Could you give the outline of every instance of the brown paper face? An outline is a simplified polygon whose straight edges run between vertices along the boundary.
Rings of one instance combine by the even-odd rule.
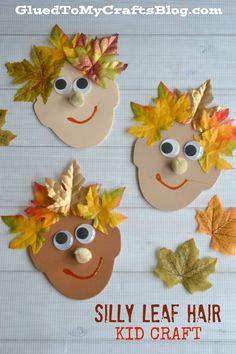
[[[68,92],[64,94],[57,93],[54,88],[46,104],[44,104],[40,96],[34,104],[34,110],[41,123],[52,130],[65,144],[77,148],[85,148],[95,146],[104,140],[111,130],[114,110],[118,103],[119,99],[119,90],[117,85],[114,81],[108,80],[108,85],[106,89],[92,83],[88,78],[89,86],[89,90],[80,90],[81,98],[81,102],[76,106],[71,103],[72,95],[76,92],[73,88]],[[80,78],[85,78],[72,65],[65,63],[60,74],[60,78],[66,78],[72,87],[76,87],[76,80]]]
[[[89,243],[89,237],[83,239],[83,242],[76,237],[76,229],[82,225],[91,225],[90,222],[75,216],[69,216],[67,217],[62,217],[59,222],[53,225],[45,236],[45,243],[39,252],[34,256],[30,250],[30,256],[33,263],[38,270],[44,273],[53,286],[60,292],[67,297],[78,300],[91,298],[101,292],[108,282],[111,276],[115,257],[120,253],[120,233],[118,228],[112,229],[108,227],[109,234],[107,235],[96,230],[95,238]],[[61,230],[72,235],[72,243],[68,249],[62,250],[57,249],[55,245],[55,237]],[[85,263],[79,263],[76,259],[74,252],[82,248],[86,248],[91,255],[91,259]]]
[[[172,211],[182,209],[193,201],[203,190],[211,188],[219,177],[220,172],[214,168],[207,174],[202,170],[198,160],[191,160],[186,157],[184,153],[184,147],[187,142],[195,140],[192,138],[197,133],[188,125],[184,125],[175,123],[172,128],[162,134],[162,140],[152,146],[148,146],[145,139],[137,139],[134,149],[134,162],[138,169],[138,178],[141,191],[145,199],[154,207],[164,211]],[[160,150],[160,146],[164,139],[173,139],[177,141],[180,147],[179,156],[185,159],[187,163],[187,169],[185,173],[177,174],[172,169],[173,158],[164,157]]]

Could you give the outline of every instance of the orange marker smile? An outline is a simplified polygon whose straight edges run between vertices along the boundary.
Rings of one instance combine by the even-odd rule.
[[[87,118],[81,121],[78,120],[72,117],[67,117],[66,119],[73,123],[79,124],[83,124],[88,122],[93,118],[97,111],[97,105],[96,105],[93,110],[92,114]]]
[[[176,186],[172,186],[168,184],[163,181],[160,174],[158,172],[156,175],[156,180],[166,187],[167,188],[171,189],[172,190],[177,190],[184,186],[184,185],[190,180],[186,179],[180,184]]]
[[[84,280],[89,279],[96,275],[99,271],[103,261],[103,257],[100,257],[99,262],[96,268],[93,273],[87,276],[79,276],[77,275],[69,269],[63,269],[63,273],[64,273],[71,276],[77,278],[75,279]]]

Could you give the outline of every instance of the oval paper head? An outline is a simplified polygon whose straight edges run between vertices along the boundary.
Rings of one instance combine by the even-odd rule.
[[[143,106],[135,103],[131,103],[134,119],[143,125],[129,128],[129,133],[137,137],[134,147],[134,163],[138,170],[139,185],[145,199],[153,206],[161,210],[168,211],[178,210],[188,205],[203,191],[212,187],[219,176],[222,169],[233,168],[230,164],[220,156],[232,156],[232,152],[236,147],[236,127],[232,126],[233,120],[225,120],[229,113],[228,109],[217,107],[208,108],[207,106],[212,100],[210,80],[195,90],[182,94],[178,91],[172,92],[161,82],[158,88],[158,97],[154,99],[155,105]]]
[[[122,215],[112,211],[119,205],[125,188],[116,189],[111,192],[105,191],[101,194],[99,185],[83,186],[84,179],[77,164],[73,162],[69,168],[61,177],[59,182],[46,178],[46,187],[35,183],[35,199],[32,206],[26,209],[27,216],[19,215],[2,217],[4,223],[10,227],[12,232],[21,234],[9,244],[11,248],[23,248],[29,246],[30,258],[37,269],[45,274],[52,285],[65,296],[74,299],[88,299],[100,293],[107,284],[112,274],[114,262],[120,251],[121,245],[120,232],[117,225],[126,218]]]
[[[29,83],[18,91],[15,97],[16,101],[34,101],[34,111],[41,123],[52,130],[67,145],[78,148],[85,148],[94,146],[102,142],[111,130],[114,112],[119,100],[119,90],[115,80],[116,76],[126,69],[127,65],[113,59],[117,54],[118,34],[101,38],[91,38],[78,32],[71,40],[56,24],[49,39],[54,48],[44,47],[32,47],[32,59],[35,66],[28,62],[28,66],[33,67],[33,72],[26,75],[25,80]],[[17,80],[24,70],[27,60],[20,63],[10,63],[6,64],[9,74]]]

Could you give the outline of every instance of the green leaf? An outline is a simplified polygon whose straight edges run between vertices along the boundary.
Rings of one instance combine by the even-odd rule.
[[[208,257],[204,259],[199,259],[199,251],[195,243],[194,239],[190,239],[181,245],[177,248],[176,252],[165,248],[160,249],[158,253],[158,264],[155,270],[155,274],[170,288],[180,283],[184,286],[187,291],[192,294],[197,291],[204,291],[210,288],[212,285],[207,279],[209,275],[215,272],[215,265],[218,259]]]

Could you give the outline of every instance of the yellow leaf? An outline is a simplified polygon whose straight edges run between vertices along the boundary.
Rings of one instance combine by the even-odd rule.
[[[56,49],[43,47],[39,47],[33,46],[31,53],[32,63],[25,59],[21,62],[7,63],[6,67],[8,71],[8,74],[14,78],[13,83],[17,84],[21,84],[25,83],[25,86],[19,89],[16,94],[14,100],[17,101],[29,101],[34,102],[39,94],[41,96],[45,104],[53,88],[52,81],[58,77],[60,73],[61,68],[65,60],[59,60],[54,56]]]
[[[6,121],[6,118],[7,110],[0,110],[0,146],[8,146],[12,140],[16,137],[11,131],[7,130],[3,130],[2,128]]]
[[[103,233],[108,234],[107,225],[113,228],[119,224],[127,218],[120,214],[111,212],[119,206],[124,192],[124,188],[119,188],[110,192],[106,191],[99,197],[100,186],[96,185],[92,185],[89,189],[88,193],[86,197],[86,204],[78,204],[77,207],[78,214],[82,217],[87,220],[93,220],[93,226]]]
[[[196,218],[198,223],[198,232],[203,233],[210,235],[211,239],[211,247],[216,250],[222,253],[229,255],[236,255],[236,208],[232,208],[225,211],[223,205],[217,195],[213,197],[205,211],[198,210],[196,214]]]
[[[44,235],[48,230],[42,221],[37,220],[33,217],[29,218],[25,218],[24,216],[20,215],[14,216],[6,216],[2,217],[3,222],[10,228],[10,233],[14,234],[18,233],[21,234],[10,242],[9,247],[13,249],[22,249],[31,246],[32,250],[34,254],[38,252],[44,243],[45,242]]]

